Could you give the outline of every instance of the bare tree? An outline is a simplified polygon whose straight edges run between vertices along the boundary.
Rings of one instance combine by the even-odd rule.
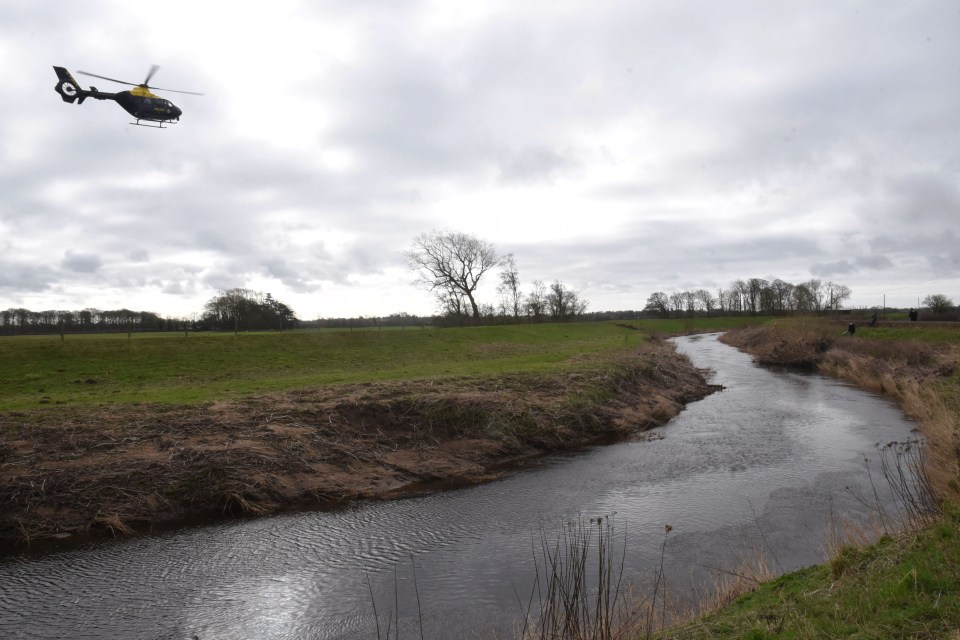
[[[520,289],[520,281],[518,272],[513,254],[507,254],[501,262],[502,270],[499,275],[500,283],[497,290],[501,295],[503,299],[503,305],[506,310],[512,314],[515,319],[519,318],[523,305],[522,295]]]
[[[686,300],[685,292],[674,292],[669,295],[669,297],[671,308],[676,317],[680,317]]]
[[[841,307],[843,302],[851,296],[851,290],[846,285],[836,284],[831,281],[825,285],[826,293],[825,297],[828,299],[828,308],[833,311],[838,311]]]
[[[703,310],[709,318],[718,302],[707,289],[698,289],[692,293],[698,302],[699,308]]]
[[[931,310],[932,313],[939,314],[950,311],[954,305],[952,300],[944,294],[932,294],[925,297],[923,301],[923,305]]]
[[[814,297],[809,288],[807,283],[802,283],[794,286],[791,292],[791,308],[797,312],[814,311]]]
[[[740,312],[746,312],[748,308],[748,304],[750,289],[750,285],[742,279],[738,279],[731,284],[731,288],[736,292],[737,300],[737,307]]]
[[[768,286],[768,281],[758,278],[750,278],[747,282],[747,289],[746,294],[751,315],[756,315],[763,307],[763,293]]]
[[[819,315],[823,309],[823,305],[825,297],[825,289],[822,283],[819,279],[812,279],[804,283],[804,284],[809,294],[809,301],[811,304],[811,309]]]
[[[463,319],[468,316],[467,309],[467,302],[465,296],[459,291],[452,289],[442,289],[435,292],[442,315],[456,319],[462,324]]]
[[[527,295],[525,305],[528,315],[535,321],[540,321],[542,318],[546,309],[547,301],[546,287],[542,280],[535,280],[532,284],[532,291]]]
[[[664,318],[669,317],[670,309],[670,300],[666,293],[658,291],[652,294],[648,297],[644,311],[652,312],[659,316]]]
[[[683,293],[684,297],[684,303],[688,317],[695,317],[699,302],[694,292],[688,290]]]
[[[429,233],[423,233],[414,240],[412,248],[404,254],[410,268],[420,272],[419,284],[423,285],[442,299],[455,292],[462,294],[469,302],[474,320],[480,320],[480,309],[473,295],[484,273],[500,264],[496,251],[492,245],[471,235],[460,232],[434,230]]]
[[[586,309],[587,303],[579,297],[579,293],[568,288],[560,281],[556,280],[550,286],[546,298],[550,313],[553,319],[558,322],[563,322],[573,318],[583,313]]]
[[[782,313],[790,307],[791,294],[795,286],[778,278],[770,284],[770,289],[772,293],[775,304],[774,311]]]

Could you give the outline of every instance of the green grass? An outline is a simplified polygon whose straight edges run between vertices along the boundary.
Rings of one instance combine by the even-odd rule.
[[[83,404],[113,402],[195,403],[245,394],[320,385],[381,381],[390,379],[482,375],[506,371],[546,370],[569,361],[573,356],[610,351],[641,340],[643,335],[604,323],[557,325],[530,325],[457,329],[408,329],[400,331],[350,331],[255,333],[141,334],[69,335],[62,342],[59,336],[0,338],[0,410],[24,409],[43,403]]]
[[[625,325],[632,326],[647,332],[653,332],[670,335],[680,335],[697,332],[716,331],[723,331],[739,327],[767,323],[775,320],[774,318],[763,316],[755,317],[736,317],[692,318],[682,318],[655,320],[636,320],[621,321]]]
[[[906,326],[887,327],[880,325],[873,327],[858,323],[857,335],[882,340],[917,340],[925,342],[955,344],[960,343],[960,327],[955,327],[940,325],[924,326],[924,323],[916,323]]]
[[[96,334],[57,336],[0,337],[0,410],[20,410],[44,404],[92,404],[112,402],[198,403],[248,394],[326,385],[454,376],[485,376],[509,372],[546,371],[591,356],[635,345],[646,338],[644,331],[630,331],[614,322],[516,325],[467,328],[383,330],[342,330],[247,333],[191,333]],[[671,333],[726,326],[721,320],[630,322],[648,331]]]
[[[946,638],[960,626],[960,513],[954,508],[940,523],[900,540],[885,537],[875,544],[862,548],[847,547],[829,564],[814,566],[774,579],[720,611],[683,628],[673,630],[663,637],[691,639],[740,638],[799,640],[826,638]]]

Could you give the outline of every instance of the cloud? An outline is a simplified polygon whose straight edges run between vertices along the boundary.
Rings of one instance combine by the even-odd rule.
[[[507,183],[550,182],[561,173],[572,168],[579,166],[579,162],[551,149],[545,148],[526,148],[511,154],[500,163],[500,180]]]
[[[83,253],[77,253],[68,250],[65,254],[65,258],[61,261],[61,265],[65,270],[83,274],[95,273],[101,268],[102,262],[98,255]]]

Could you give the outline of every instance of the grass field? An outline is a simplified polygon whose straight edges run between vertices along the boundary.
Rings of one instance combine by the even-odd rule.
[[[519,325],[438,329],[303,331],[276,333],[194,333],[100,334],[57,336],[0,337],[0,410],[21,410],[44,404],[69,405],[114,402],[197,403],[249,394],[324,385],[440,377],[483,376],[507,372],[546,371],[584,358],[634,345],[645,338],[644,331],[632,331],[615,322]],[[656,321],[624,324],[664,333],[727,328],[732,319],[705,319],[693,321]]]

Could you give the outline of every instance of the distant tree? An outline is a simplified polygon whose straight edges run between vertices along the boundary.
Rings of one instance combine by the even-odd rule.
[[[749,304],[750,288],[749,283],[741,279],[738,279],[732,283],[732,287],[736,292],[738,298],[737,303],[738,310],[742,313],[747,312],[750,308]]]
[[[532,289],[525,299],[525,306],[527,313],[533,320],[537,322],[541,321],[546,311],[547,305],[547,296],[545,284],[540,280],[535,280],[532,284]]]
[[[768,286],[768,281],[758,278],[750,278],[747,282],[747,297],[750,314],[755,316],[762,308],[763,295]]]
[[[770,284],[770,288],[774,305],[773,311],[783,313],[791,307],[791,294],[795,286],[778,278]]]
[[[203,313],[200,321],[203,325],[220,330],[256,330],[293,328],[297,322],[296,315],[289,306],[275,299],[268,293],[265,297],[262,293],[240,288],[235,288],[221,292],[205,304]]]
[[[810,310],[815,312],[819,315],[823,310],[825,295],[825,289],[822,283],[819,279],[812,279],[805,282],[804,284],[809,295]]]
[[[724,294],[726,298],[725,308],[728,314],[741,314],[744,310],[742,290],[746,287],[745,283],[741,280],[737,280],[732,282],[730,286]]]
[[[676,317],[680,317],[686,301],[686,297],[685,292],[674,292],[669,295],[670,307]]]
[[[470,316],[468,309],[468,304],[465,296],[459,291],[452,289],[445,289],[434,292],[436,296],[440,309],[441,315],[462,321]]]
[[[499,275],[500,284],[498,286],[498,291],[503,299],[503,308],[516,319],[520,316],[523,305],[523,298],[520,289],[520,282],[519,275],[513,254],[507,254],[501,262],[502,269]]]
[[[790,299],[791,309],[797,312],[808,312],[814,310],[814,305],[813,296],[807,284],[803,283],[794,286],[790,295]]]
[[[454,293],[464,295],[471,306],[473,319],[480,320],[480,311],[474,294],[483,275],[500,264],[497,253],[492,245],[473,236],[459,232],[434,230],[420,235],[413,242],[413,246],[405,254],[409,267],[418,271],[420,276],[417,282],[436,294],[443,305]]]
[[[666,293],[659,291],[652,294],[648,297],[644,311],[653,313],[660,317],[664,318],[669,317],[670,311],[670,300]]]
[[[568,288],[561,281],[557,280],[550,285],[546,298],[547,303],[552,319],[557,322],[563,322],[572,319],[586,311],[587,302],[581,299],[579,293]]]
[[[698,289],[692,293],[696,299],[697,303],[699,309],[705,312],[708,317],[711,315],[717,303],[716,299],[712,295],[707,289]]]
[[[699,301],[694,292],[690,291],[683,292],[684,300],[684,304],[688,317],[694,317],[699,305]]]
[[[850,298],[852,292],[846,285],[836,284],[831,281],[826,284],[825,289],[825,298],[827,301],[828,309],[832,311],[838,311],[842,306],[844,301]]]
[[[932,313],[937,314],[945,313],[953,309],[954,305],[952,299],[943,294],[930,294],[924,298],[923,305],[931,310]]]

